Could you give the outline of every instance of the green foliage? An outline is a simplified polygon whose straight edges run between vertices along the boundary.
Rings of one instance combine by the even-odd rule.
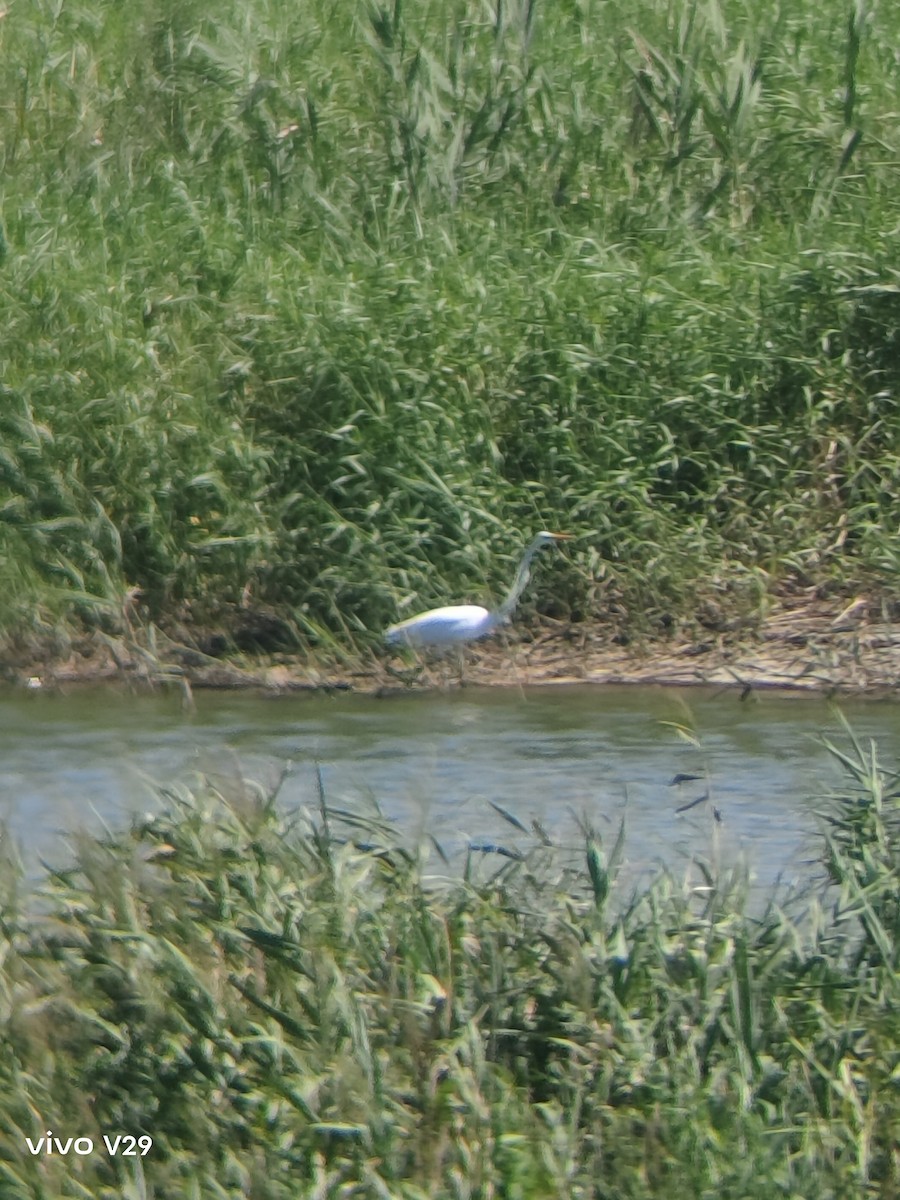
[[[602,614],[609,584],[633,620],[686,609],[711,585],[745,606],[785,574],[857,587],[898,565],[883,532],[896,529],[898,475],[895,64],[900,22],[894,5],[822,4],[640,3],[625,13],[595,0],[568,3],[284,5],[283,0],[209,6],[157,0],[133,12],[103,0],[13,5],[0,23],[3,167],[0,308],[5,333],[0,424],[0,632],[51,626],[104,606],[116,612],[128,587],[138,585],[152,618],[211,620],[242,602],[280,608],[302,640],[360,642],[410,606],[500,588],[524,536],[545,525],[583,534],[581,570],[547,570],[537,606],[577,618]]]
[[[893,1196],[897,1189],[898,1054],[897,785],[870,750],[852,741],[832,750],[845,769],[847,793],[830,799],[822,881],[804,893],[747,909],[744,878],[697,865],[681,883],[668,873],[630,896],[616,879],[624,833],[608,851],[588,829],[580,868],[543,838],[496,869],[470,854],[464,876],[436,879],[379,814],[356,814],[331,806],[322,792],[318,811],[282,816],[271,796],[242,781],[229,797],[208,784],[165,791],[162,810],[123,836],[79,839],[72,867],[47,873],[38,909],[16,887],[19,865],[5,862],[0,936],[0,1181],[9,1199],[181,1194],[273,1200],[297,1196],[648,1197],[667,1194]],[[62,1138],[120,1132],[153,1137],[147,1157],[32,1155],[24,1147],[49,1129]]]

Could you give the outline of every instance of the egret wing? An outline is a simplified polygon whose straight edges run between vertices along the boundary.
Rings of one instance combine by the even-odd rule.
[[[479,638],[491,632],[496,623],[494,616],[484,607],[473,605],[459,605],[442,607],[424,612],[390,627],[385,636],[389,643],[417,646],[448,646]]]

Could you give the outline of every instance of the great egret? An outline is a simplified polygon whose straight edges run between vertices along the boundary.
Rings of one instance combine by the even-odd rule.
[[[540,531],[525,550],[509,593],[497,609],[491,610],[475,605],[457,605],[438,608],[418,614],[388,628],[384,637],[389,644],[410,646],[420,648],[440,648],[458,645],[487,636],[501,625],[508,622],[530,577],[530,565],[535,554],[546,545],[570,539],[571,535],[546,531]]]

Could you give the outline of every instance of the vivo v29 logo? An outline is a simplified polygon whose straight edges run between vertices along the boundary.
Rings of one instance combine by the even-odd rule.
[[[53,1135],[52,1131],[46,1131],[43,1136],[34,1140],[26,1136],[25,1140],[29,1151],[33,1156],[44,1155],[62,1155],[75,1154],[81,1156],[92,1154],[95,1149],[94,1139],[85,1136],[62,1138]],[[110,1156],[145,1156],[152,1147],[153,1141],[149,1135],[134,1136],[118,1134],[114,1136],[102,1135],[102,1144]]]

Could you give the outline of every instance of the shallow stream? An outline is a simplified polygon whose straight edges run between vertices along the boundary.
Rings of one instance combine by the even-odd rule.
[[[317,767],[331,805],[366,810],[376,803],[407,841],[436,839],[449,856],[474,843],[524,851],[535,843],[493,808],[496,803],[530,830],[534,820],[559,844],[577,846],[579,822],[588,823],[611,842],[625,816],[628,873],[639,877],[661,861],[678,871],[696,854],[729,864],[744,855],[759,887],[805,875],[815,854],[816,807],[843,779],[820,742],[823,734],[847,746],[836,710],[823,699],[764,692],[742,701],[738,692],[652,688],[543,687],[398,694],[382,699],[351,694],[274,696],[198,692],[194,712],[184,713],[177,693],[136,694],[112,689],[76,689],[68,694],[10,692],[0,698],[0,811],[30,858],[61,856],[60,831],[118,825],[158,804],[157,786],[206,774],[230,790],[243,774],[271,788],[284,775],[279,798],[287,806],[317,805]],[[888,701],[851,701],[841,706],[858,737],[876,737],[889,764],[900,727],[900,706]]]

